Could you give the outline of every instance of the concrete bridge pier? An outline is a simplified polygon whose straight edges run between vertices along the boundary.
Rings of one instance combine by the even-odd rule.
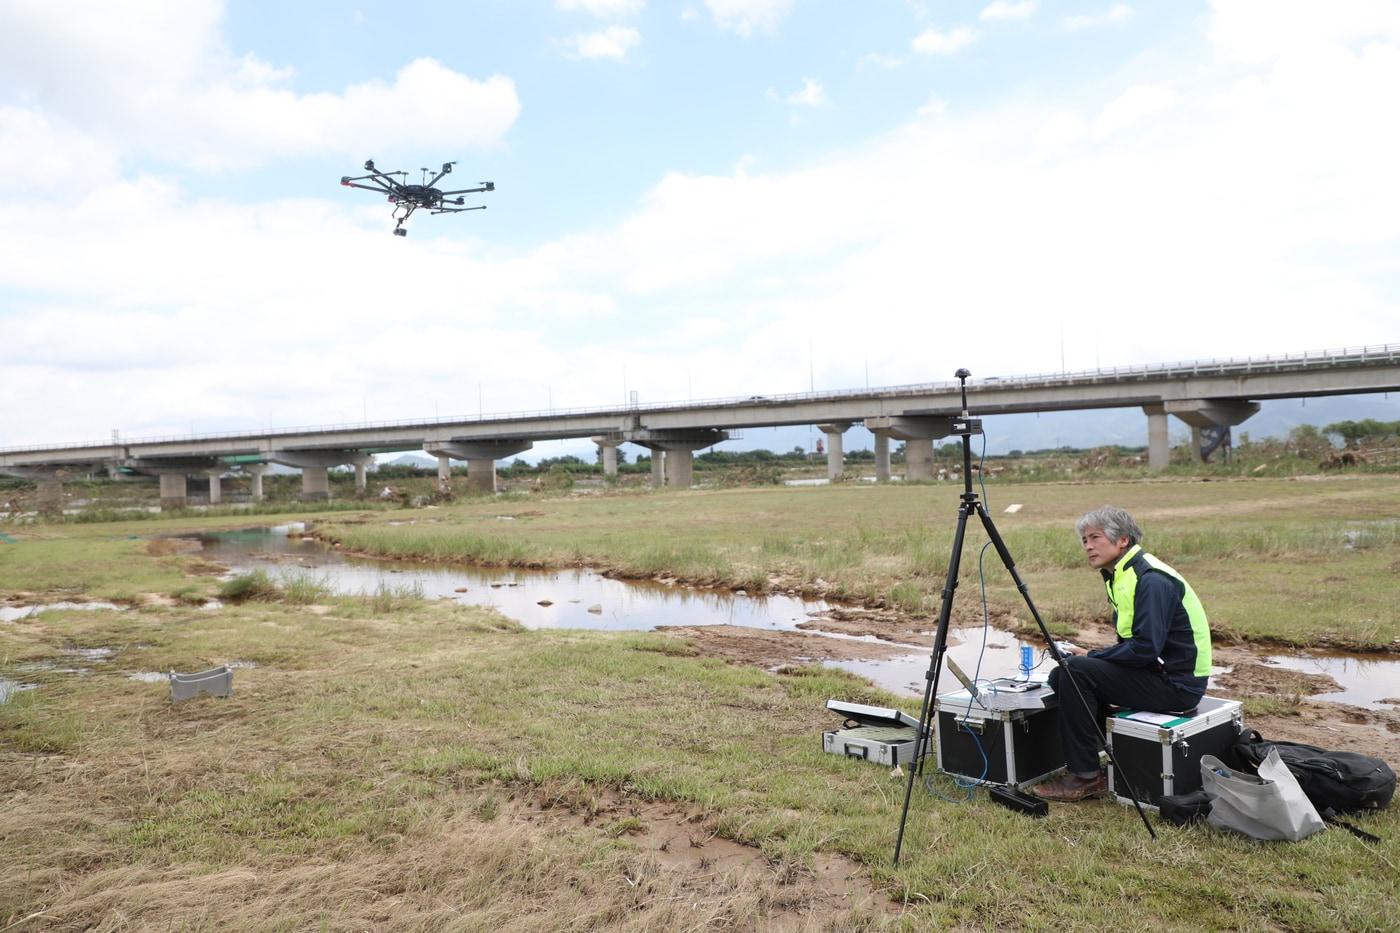
[[[1149,469],[1160,470],[1168,465],[1170,457],[1167,424],[1167,415],[1174,415],[1191,427],[1191,457],[1193,462],[1201,463],[1201,429],[1209,427],[1232,427],[1242,423],[1261,409],[1259,403],[1244,400],[1218,399],[1181,399],[1143,406],[1149,421]]]
[[[889,482],[891,478],[891,469],[889,435],[884,433],[874,435],[875,475],[877,482]]]
[[[266,460],[301,469],[302,473],[302,489],[300,497],[301,501],[323,501],[330,500],[329,468],[349,464],[361,464],[370,462],[370,455],[358,450],[338,449],[323,449],[319,450],[276,450],[265,453]]]
[[[252,502],[259,503],[264,500],[263,481],[263,476],[267,468],[267,464],[245,464],[242,469],[250,477],[250,498]]]
[[[451,457],[444,455],[439,455],[437,467],[437,481],[436,490],[439,495],[448,495],[451,491]]]
[[[829,480],[835,480],[844,470],[843,433],[851,427],[850,421],[818,425],[817,427],[827,437],[827,471]]]
[[[186,508],[188,502],[187,477],[192,474],[203,474],[216,471],[222,472],[224,465],[215,457],[171,457],[167,458],[138,458],[124,461],[122,465],[141,474],[154,475],[159,478],[161,510]]]
[[[622,440],[603,436],[595,436],[590,439],[599,447],[601,453],[604,477],[616,477],[618,473],[618,462],[617,449]]]
[[[468,467],[468,486],[472,491],[493,494],[496,490],[495,461],[529,450],[532,445],[532,441],[508,439],[458,440],[445,439],[441,440],[430,440],[424,443],[424,451],[439,458],[439,478],[441,483],[443,472],[443,464],[451,459],[466,460]]]
[[[325,466],[304,466],[302,470],[302,489],[299,497],[301,501],[326,501],[330,500],[329,467]]]
[[[932,479],[934,475],[933,465],[934,459],[932,438],[911,438],[905,442],[906,479],[911,481]]]
[[[62,512],[63,490],[62,480],[55,476],[35,478],[37,488],[36,505],[38,511],[42,514],[58,514]]]
[[[667,450],[664,469],[666,485],[678,489],[690,488],[693,484],[693,448],[672,448]]]
[[[161,511],[186,508],[187,503],[187,475],[183,472],[163,472],[159,474],[159,504]]]
[[[693,483],[693,455],[695,450],[711,446],[729,438],[728,432],[714,429],[639,429],[623,433],[626,440],[648,448],[652,451],[652,485],[660,485],[659,480],[667,486],[678,489],[689,488]]]
[[[364,497],[367,489],[367,461],[359,461],[354,464],[355,478],[355,485],[356,495],[360,497]]]
[[[56,514],[62,512],[63,480],[68,471],[64,469],[22,466],[0,468],[0,475],[16,477],[34,482],[37,488],[36,503],[37,511],[43,514]]]
[[[221,504],[222,498],[221,481],[222,473],[221,469],[216,468],[205,472],[209,486],[208,505],[213,506]]]
[[[877,440],[877,478],[879,474],[879,439],[883,433],[887,446],[890,438],[905,441],[906,479],[910,481],[929,479],[933,478],[933,440],[947,436],[952,433],[952,418],[947,416],[880,416],[865,419],[865,427],[875,433]]]
[[[1142,406],[1148,418],[1148,466],[1150,470],[1157,471],[1167,468],[1170,462],[1169,419],[1162,404]]]

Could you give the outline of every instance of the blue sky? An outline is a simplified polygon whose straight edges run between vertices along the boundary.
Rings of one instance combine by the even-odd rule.
[[[1392,99],[1400,81],[1400,6],[1379,0],[1052,3],[1047,0],[845,3],[816,0],[561,0],[519,3],[142,2],[9,0],[0,22],[0,446],[169,434],[614,404],[635,390],[645,402],[944,380],[957,366],[996,376],[1400,342],[1400,130]],[[453,181],[494,180],[486,211],[412,219],[399,239],[384,201],[336,184],[369,157],[384,169],[459,163]]]

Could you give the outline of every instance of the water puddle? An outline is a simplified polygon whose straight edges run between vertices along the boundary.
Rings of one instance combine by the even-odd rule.
[[[650,630],[659,626],[699,626],[725,624],[770,631],[796,631],[798,625],[834,607],[829,602],[777,595],[751,596],[739,591],[697,589],[648,581],[619,581],[585,569],[542,571],[432,566],[348,557],[305,536],[302,522],[286,526],[197,535],[207,557],[227,565],[237,574],[259,569],[291,579],[306,573],[335,594],[413,593],[494,608],[529,628],[573,628],[603,630]],[[1341,691],[1316,698],[1373,708],[1386,708],[1385,700],[1400,697],[1400,660],[1363,660],[1355,657],[1271,657],[1267,662],[1298,670],[1328,674],[1343,686]],[[973,627],[950,631],[948,656],[971,677],[986,679],[1019,676],[1018,638],[1007,630]],[[908,654],[890,659],[825,661],[829,665],[866,678],[892,693],[921,697],[932,651],[910,645]],[[1043,680],[1054,666],[1046,651],[1036,643],[1032,679]],[[888,645],[869,636],[856,636],[806,629],[809,634]],[[937,689],[941,693],[961,688],[945,664]]]
[[[102,610],[125,611],[127,607],[108,602],[95,601],[82,603],[68,602],[62,602],[25,606],[0,606],[0,622],[12,622],[34,616],[47,611],[70,610],[84,610],[89,611]]]
[[[750,596],[737,592],[695,589],[649,581],[620,581],[581,569],[542,571],[464,567],[436,567],[347,557],[315,541],[276,528],[247,530],[199,536],[206,557],[229,566],[236,574],[260,569],[288,579],[304,573],[334,593],[343,595],[414,592],[430,599],[447,598],[460,603],[494,608],[529,628],[573,628],[603,630],[649,630],[659,625],[687,626],[724,624],[773,630],[792,630],[812,614],[829,610],[828,602],[783,596]]]
[[[89,662],[101,662],[109,660],[114,653],[114,649],[102,647],[95,648],[74,648],[64,649],[65,655]]]
[[[34,690],[37,686],[36,684],[13,680],[0,676],[0,704],[6,703],[16,694],[21,691]]]
[[[1301,655],[1297,656],[1273,656],[1265,659],[1266,663],[1290,670],[1330,676],[1342,687],[1341,691],[1313,695],[1311,699],[1331,701],[1374,709],[1386,709],[1400,707],[1400,660],[1373,660],[1363,657],[1344,655]]]
[[[945,657],[950,658],[970,677],[978,681],[1019,676],[1019,639],[1010,632],[988,627],[985,636],[982,627],[949,629],[949,641]],[[932,648],[912,649],[908,656],[878,661],[831,661],[826,663],[871,680],[890,692],[912,696],[922,696],[932,653]],[[1035,652],[1036,664],[1029,675],[1033,680],[1044,680],[1054,665],[1045,650],[1037,648]],[[946,661],[940,673],[937,689],[939,694],[961,689],[961,685],[949,670]]]

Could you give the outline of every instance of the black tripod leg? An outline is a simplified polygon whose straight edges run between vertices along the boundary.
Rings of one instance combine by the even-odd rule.
[[[943,591],[938,624],[929,669],[925,672],[926,683],[922,701],[918,734],[914,755],[910,765],[894,855],[894,865],[898,865],[916,774],[921,774],[932,734],[932,721],[933,697],[941,670],[954,595],[958,581],[960,561],[969,513],[972,508],[971,500],[964,498],[959,510],[953,545]]]
[[[979,500],[976,504],[976,510],[989,538],[994,546],[1029,610],[1045,641],[1051,656],[1073,688],[1079,700],[1087,709],[1091,709],[1078,683],[1072,673],[1032,600],[1028,588],[1017,572],[1011,555],[983,504]],[[1156,839],[1155,832],[1143,809],[1136,791],[1117,762],[1102,730],[1096,722],[1099,737],[1117,776],[1121,778],[1138,813],[1151,838]]]

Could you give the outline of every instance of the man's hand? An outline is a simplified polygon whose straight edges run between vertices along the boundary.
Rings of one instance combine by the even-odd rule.
[[[1057,641],[1056,646],[1063,655],[1084,656],[1088,654],[1087,650],[1070,642],[1064,641]]]

